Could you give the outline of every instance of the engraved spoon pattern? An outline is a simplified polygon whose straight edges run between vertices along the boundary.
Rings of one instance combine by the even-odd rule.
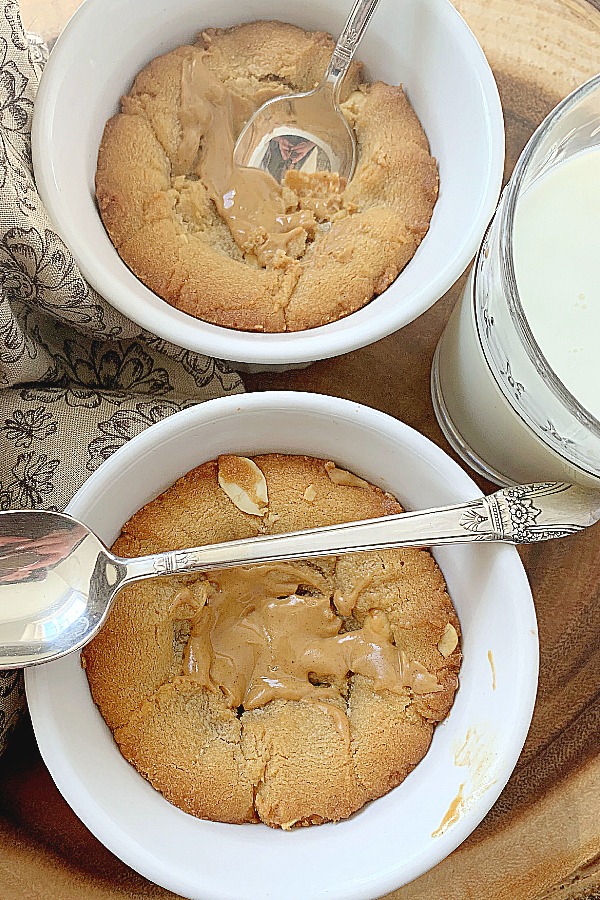
[[[130,559],[115,557],[87,527],[66,514],[43,511],[11,511],[0,514],[0,669],[18,667],[49,661],[86,645],[102,627],[116,593],[128,584],[141,579],[247,565],[397,547],[422,547],[475,541],[525,543],[569,536],[600,520],[600,493],[567,483],[546,482],[508,488],[462,504],[430,510],[414,511],[375,519],[166,552]]]
[[[353,176],[356,160],[356,138],[339,107],[340,90],[344,78],[379,0],[356,0],[338,41],[322,81],[311,91],[288,94],[270,99],[253,114],[238,137],[234,149],[234,161],[236,165],[262,169],[270,173],[280,183],[289,169],[338,172],[340,176],[348,180]]]

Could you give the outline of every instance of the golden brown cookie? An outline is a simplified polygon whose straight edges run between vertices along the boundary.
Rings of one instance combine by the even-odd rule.
[[[203,174],[208,136],[216,128],[214,117],[203,111],[204,98],[195,97],[191,72],[208,71],[211,99],[229,108],[236,134],[254,109],[269,98],[286,92],[310,90],[321,80],[335,43],[329,35],[278,22],[255,22],[228,29],[207,29],[194,45],[181,47],[152,61],[138,74],[128,95],[122,98],[121,111],[107,123],[100,146],[96,176],[96,195],[103,222],[122,259],[151,290],[182,311],[215,324],[243,330],[274,332],[303,330],[337,320],[362,307],[389,286],[412,257],[427,230],[438,192],[438,174],[425,134],[401,87],[361,83],[361,66],[354,63],[345,81],[342,110],[358,136],[358,166],[348,186],[326,175],[287,173],[282,196],[286,214],[302,221],[278,252],[267,251],[269,234],[259,228],[244,241],[236,241],[217,208],[214,191]],[[232,153],[224,144],[223,154]]]
[[[427,551],[406,548],[139,582],[119,594],[105,627],[82,654],[92,694],[124,755],[167,799],[196,816],[234,823],[260,821],[281,828],[340,820],[400,783],[426,753],[436,724],[447,715],[455,694],[460,663],[459,624],[438,566]],[[402,509],[390,495],[321,459],[268,454],[253,459],[222,457],[195,468],[130,519],[113,548],[118,555],[130,556],[392,514]]]

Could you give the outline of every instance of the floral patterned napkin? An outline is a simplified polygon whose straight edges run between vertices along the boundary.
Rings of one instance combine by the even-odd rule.
[[[62,509],[85,479],[112,453],[140,431],[172,413],[206,399],[243,390],[239,377],[219,361],[179,348],[143,331],[115,310],[86,284],[66,246],[55,232],[36,191],[31,164],[30,131],[34,98],[47,52],[37,36],[24,33],[17,0],[0,0],[0,510],[19,508]],[[17,672],[0,672],[0,754],[24,709],[23,677]]]

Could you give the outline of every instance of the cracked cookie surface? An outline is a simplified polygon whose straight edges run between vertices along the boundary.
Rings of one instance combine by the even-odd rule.
[[[459,625],[441,573],[430,553],[422,550],[406,549],[359,553],[277,565],[275,584],[268,585],[268,615],[308,614],[325,639],[291,643],[287,658],[284,643],[290,619],[274,634],[271,620],[257,619],[261,603],[250,568],[241,571],[247,582],[235,582],[235,570],[139,582],[119,593],[105,627],[82,654],[92,694],[123,755],[167,799],[194,816],[233,823],[261,821],[282,828],[340,820],[399,784],[426,753],[436,724],[446,716],[453,702],[460,662]],[[131,556],[385,515],[402,511],[395,498],[324,460],[266,454],[252,459],[267,487],[266,514],[251,514],[239,507],[239,495],[223,490],[224,471],[230,487],[234,472],[244,481],[252,467],[232,464],[236,457],[223,457],[194,469],[130,519],[113,548],[118,555]],[[336,651],[363,634],[376,648],[395,654],[394,684],[359,663],[362,674],[329,666],[331,643]],[[235,642],[242,652],[236,671],[231,671],[230,635],[222,629],[224,609],[236,604],[236,587],[240,613],[233,625],[251,638]],[[256,686],[275,661],[283,687],[291,685],[301,699],[284,699],[290,692],[261,698]],[[252,635],[266,630],[270,638],[255,649]]]
[[[297,228],[281,250],[271,252],[267,234],[256,233],[240,247],[221,215],[202,172],[205,139],[214,123],[200,116],[190,127],[186,93],[187,75],[194,67],[209,71],[214,95],[221,91],[231,105],[237,132],[254,109],[272,96],[311,89],[320,81],[335,44],[329,35],[277,22],[257,22],[226,29],[206,29],[194,45],[184,46],[151,61],[137,76],[130,92],[121,100],[121,111],[107,122],[99,149],[95,191],[103,222],[120,256],[142,282],[170,304],[191,315],[219,325],[244,330],[275,332],[305,330],[348,316],[387,288],[408,263],[427,231],[438,192],[438,172],[422,128],[401,87],[362,83],[360,65],[354,63],[345,81],[342,109],[357,136],[358,160],[355,176],[347,186],[332,174],[288,172],[280,200],[287,216],[312,224]]]

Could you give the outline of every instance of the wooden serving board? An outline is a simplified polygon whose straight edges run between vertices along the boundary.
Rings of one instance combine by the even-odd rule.
[[[514,773],[495,806],[472,836],[440,865],[416,881],[390,895],[389,900],[560,900],[600,900],[600,759],[598,754],[600,713],[600,555],[598,551],[600,525],[573,538],[523,549],[522,557],[532,585],[539,621],[541,658],[539,692],[530,733]],[[134,900],[175,897],[130,870],[95,840],[62,800],[40,758],[30,728],[24,727],[0,764],[0,900]],[[531,132],[559,100],[598,70],[600,63],[600,4],[595,0],[456,0],[456,5],[478,37],[494,70],[504,107],[507,127],[507,176]],[[360,351],[294,373],[246,376],[247,390],[298,389],[338,395],[371,405],[407,422],[448,450],[434,417],[429,394],[429,372],[435,346],[462,285],[463,278],[434,308],[404,330]],[[20,0],[24,24],[52,41],[80,0]],[[493,487],[478,479],[486,491]]]

